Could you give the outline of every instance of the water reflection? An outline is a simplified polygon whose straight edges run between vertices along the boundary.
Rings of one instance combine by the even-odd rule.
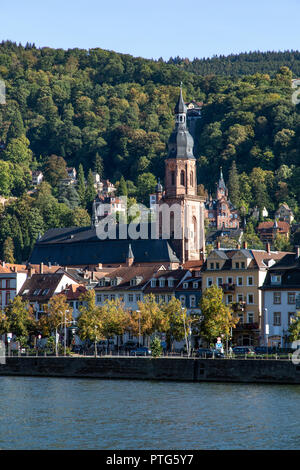
[[[300,447],[299,418],[300,386],[204,383],[189,383],[93,380],[84,379],[0,377],[1,400],[0,405],[0,448],[5,449],[192,449],[296,449]]]

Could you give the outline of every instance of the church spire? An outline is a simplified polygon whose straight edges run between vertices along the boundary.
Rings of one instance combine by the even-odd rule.
[[[187,108],[183,99],[182,88],[182,83],[180,87],[180,92],[178,100],[174,110],[176,118],[175,123],[175,127],[169,139],[168,144],[168,158],[194,159],[193,151],[194,141],[186,125],[187,112]]]

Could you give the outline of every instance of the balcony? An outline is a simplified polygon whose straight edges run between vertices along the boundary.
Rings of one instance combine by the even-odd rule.
[[[239,301],[241,302],[232,303],[231,305],[234,312],[242,312],[246,310],[246,302],[244,301]]]
[[[221,287],[223,289],[224,293],[232,292],[236,290],[235,289],[236,285],[234,284],[224,283],[218,286]]]
[[[245,323],[239,322],[236,326],[236,330],[258,330],[259,328],[259,324],[256,322],[249,323]]]

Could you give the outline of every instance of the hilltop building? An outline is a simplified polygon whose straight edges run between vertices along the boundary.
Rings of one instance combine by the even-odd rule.
[[[222,168],[221,167],[219,181],[217,185],[216,199],[213,199],[211,195],[205,204],[205,218],[208,219],[208,228],[212,230],[235,229],[233,230],[239,229],[240,223],[240,218],[237,210],[230,201],[228,197],[228,190],[225,184],[223,176]]]

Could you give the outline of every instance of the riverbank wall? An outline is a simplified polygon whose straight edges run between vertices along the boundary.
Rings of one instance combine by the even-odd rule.
[[[300,384],[300,365],[295,365],[292,361],[282,360],[228,359],[169,358],[131,357],[6,357],[4,365],[0,363],[0,376],[25,376],[89,378],[108,379],[157,380],[176,381],[203,382],[231,382],[254,383]]]

